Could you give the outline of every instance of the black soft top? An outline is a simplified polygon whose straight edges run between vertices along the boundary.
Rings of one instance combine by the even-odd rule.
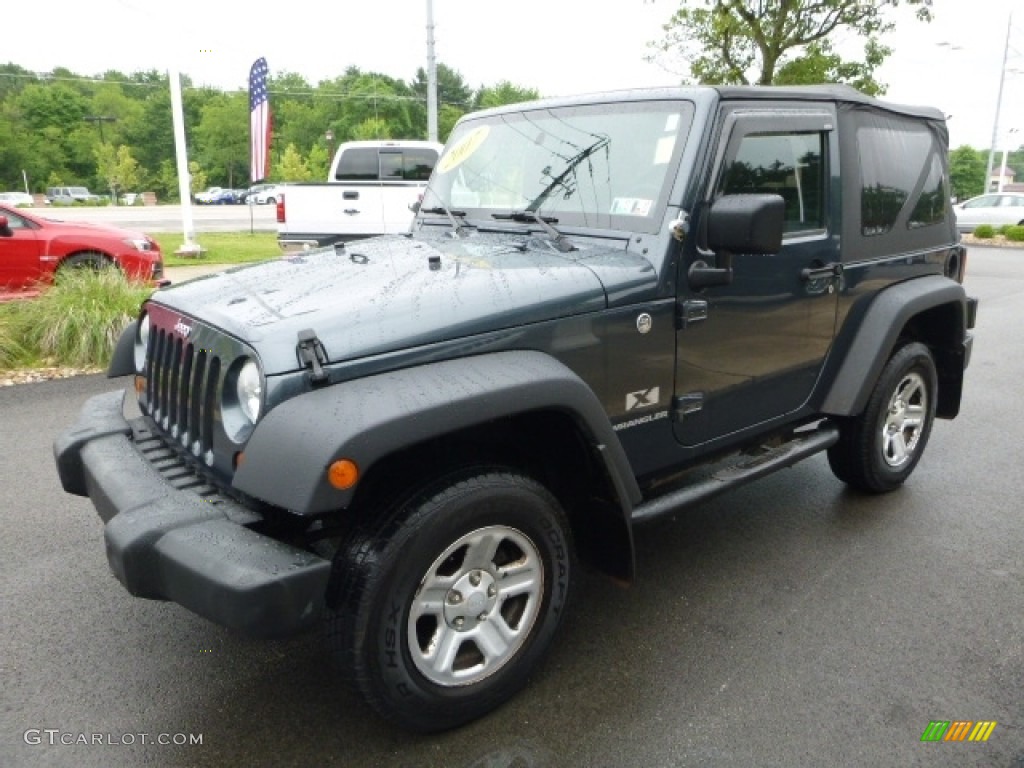
[[[868,96],[848,85],[836,84],[799,86],[685,86],[640,88],[586,93],[569,96],[543,98],[533,102],[506,105],[483,110],[471,116],[495,114],[547,107],[581,105],[606,102],[685,99],[692,100],[698,104],[707,104],[716,100],[735,101],[827,101],[855,108],[864,107],[879,111],[943,123],[945,119],[944,113],[933,107],[897,104]]]

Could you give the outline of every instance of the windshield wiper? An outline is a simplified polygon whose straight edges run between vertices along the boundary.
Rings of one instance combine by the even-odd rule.
[[[607,147],[610,143],[610,139],[606,136],[600,136],[597,141],[584,148],[575,155],[568,159],[565,169],[556,176],[552,177],[552,180],[526,208],[527,211],[536,212],[552,193],[559,188],[565,188],[565,182],[581,163],[599,150]],[[571,194],[571,190],[567,190],[566,199]]]
[[[569,240],[552,225],[559,222],[557,218],[542,216],[536,211],[528,208],[523,210],[492,214],[492,218],[500,220],[510,220],[520,222],[536,222],[550,235],[556,248],[560,252],[570,252],[578,249]]]

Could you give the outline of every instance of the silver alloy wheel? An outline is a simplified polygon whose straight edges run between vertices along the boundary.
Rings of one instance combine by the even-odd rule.
[[[923,431],[928,411],[928,394],[926,385],[922,376],[914,371],[903,376],[891,397],[882,427],[882,447],[883,459],[888,466],[895,468],[902,466],[913,457]]]
[[[432,564],[421,581],[410,608],[407,629],[409,652],[416,667],[430,682],[447,687],[474,684],[490,676],[515,657],[529,635],[539,612],[544,590],[544,566],[537,546],[519,530],[504,526],[489,526],[468,533],[450,545]]]

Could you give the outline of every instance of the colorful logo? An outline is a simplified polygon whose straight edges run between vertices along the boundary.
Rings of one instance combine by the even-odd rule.
[[[930,721],[921,736],[921,742],[958,741],[984,742],[988,740],[997,724],[997,721]]]

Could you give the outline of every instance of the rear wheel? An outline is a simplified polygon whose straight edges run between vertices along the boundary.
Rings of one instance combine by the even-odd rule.
[[[906,345],[897,350],[885,365],[862,414],[841,424],[839,441],[828,450],[829,465],[837,477],[853,487],[870,492],[886,492],[898,488],[910,475],[923,454],[933,424],[937,397],[937,375],[932,355],[925,345],[914,342]]]
[[[567,524],[559,504],[543,486],[520,474],[496,470],[479,470],[451,477],[398,505],[372,530],[354,531],[342,545],[335,558],[329,591],[326,624],[328,643],[337,662],[378,712],[404,727],[422,732],[453,728],[486,714],[516,693],[545,654],[564,612],[574,565]]]

